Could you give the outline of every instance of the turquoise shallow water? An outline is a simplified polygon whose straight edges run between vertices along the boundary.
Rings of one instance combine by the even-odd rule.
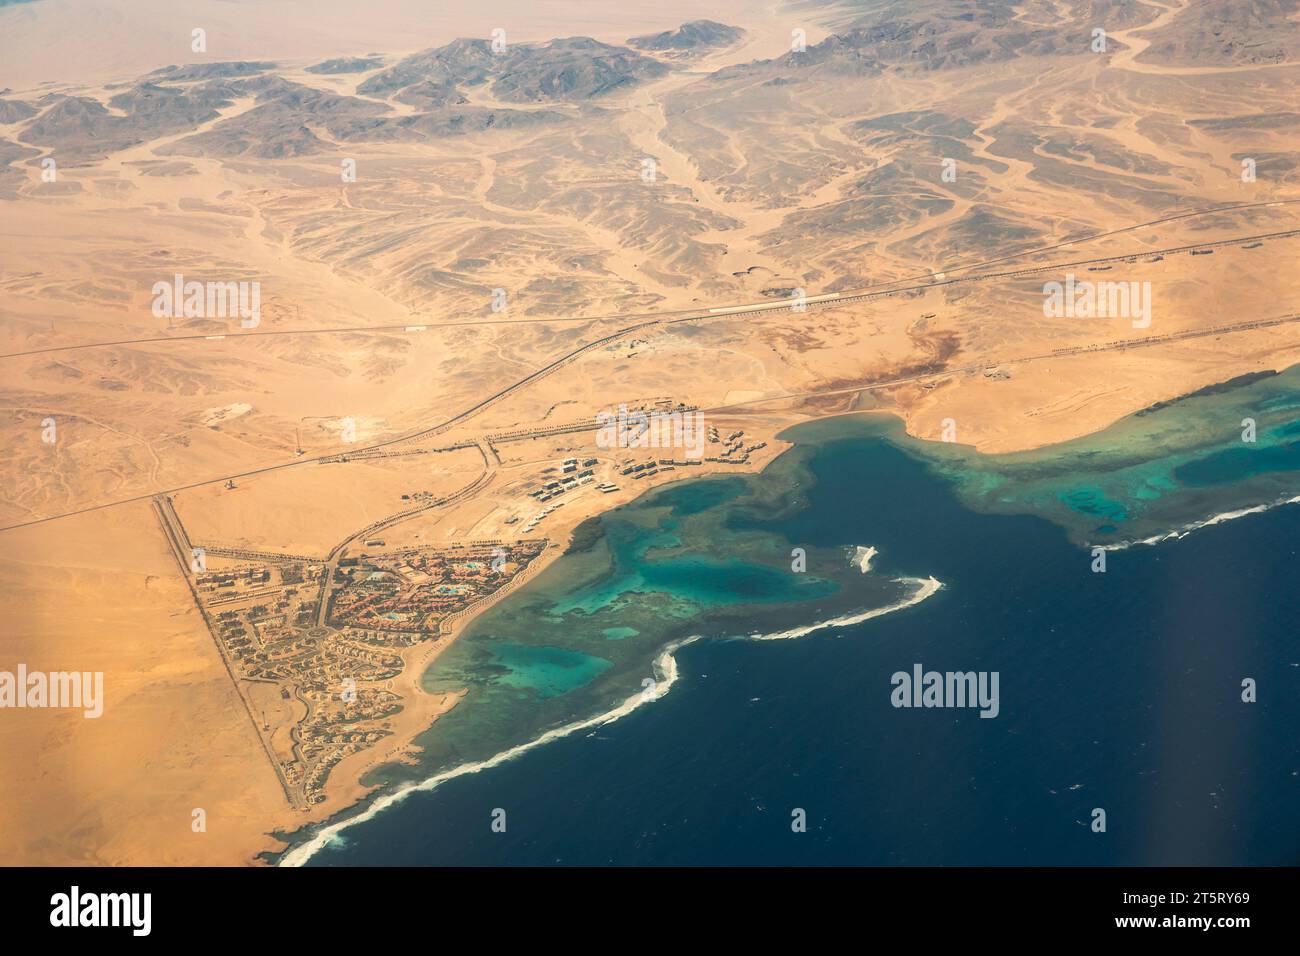
[[[766,626],[790,626],[891,603],[906,589],[888,578],[864,577],[849,565],[846,549],[812,550],[806,573],[791,573],[793,543],[763,526],[791,506],[788,494],[805,475],[802,456],[794,455],[768,476],[708,478],[669,486],[602,517],[588,549],[568,554],[534,579],[521,593],[478,618],[423,676],[429,691],[468,691],[459,704],[422,736],[425,757],[419,768],[385,768],[376,779],[394,781],[409,779],[471,759],[484,759],[558,725],[604,710],[642,691],[652,675],[651,660],[668,641],[698,634],[725,636],[747,633],[758,619]]]
[[[316,863],[1246,863],[1300,861],[1300,655],[1292,624],[1300,609],[1300,507],[1287,506],[1201,530],[1181,540],[1113,554],[1107,574],[1090,573],[1089,543],[1133,540],[1300,492],[1295,443],[1300,437],[1300,378],[1294,371],[1192,396],[1126,419],[1096,436],[1031,453],[995,457],[909,440],[893,418],[859,416],[809,423],[788,433],[799,444],[761,475],[681,482],[604,516],[588,549],[568,555],[475,623],[424,677],[430,690],[469,690],[463,702],[424,735],[424,764],[377,775],[395,782],[486,757],[578,718],[602,712],[640,688],[660,647],[685,635],[770,633],[898,600],[894,575],[937,575],[946,588],[916,608],[787,642],[704,641],[679,651],[680,678],[670,694],[611,725],[554,741],[507,764],[417,796],[349,831],[349,845],[321,852]],[[889,707],[889,675],[918,661],[944,669],[993,669],[1002,673],[1003,709],[995,721]],[[856,544],[879,547],[873,573],[861,576],[846,560]],[[806,840],[792,840],[784,818],[790,807],[805,807],[812,823]],[[1112,838],[1096,840],[1084,822],[1099,804],[1112,813]],[[484,814],[510,804],[512,835],[492,838]],[[1238,698],[1243,675],[1269,690],[1253,707]],[[807,549],[807,573],[791,572],[790,552]],[[1240,421],[1257,421],[1258,442],[1242,443]]]
[[[610,662],[602,658],[557,647],[543,646],[524,646],[505,644],[492,648],[493,663],[503,669],[496,681],[512,688],[529,690],[542,697],[554,697],[574,690],[588,683],[610,666]]]
[[[1300,461],[1300,368],[1274,375],[1248,376],[1127,417],[1106,430],[1074,441],[1025,453],[985,456],[961,447],[909,441],[894,432],[894,440],[910,454],[919,455],[952,480],[958,494],[970,507],[991,512],[1039,514],[1064,526],[1077,543],[1114,544],[1171,531],[1225,512],[1276,501],[1300,493],[1295,477]],[[1247,420],[1254,423],[1254,441],[1244,441]]]

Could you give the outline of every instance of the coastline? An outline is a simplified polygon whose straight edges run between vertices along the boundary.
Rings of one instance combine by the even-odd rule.
[[[663,699],[680,677],[675,652],[704,638],[698,634],[671,642],[653,659],[654,682],[641,692],[633,694],[610,710],[547,731],[539,736],[484,760],[467,763],[440,772],[421,782],[405,784],[379,797],[360,813],[323,827],[308,840],[287,849],[275,865],[286,867],[302,866],[349,828],[370,819],[414,793],[431,791],[451,779],[489,769],[574,732],[608,724],[632,713],[645,704]],[[914,586],[913,592],[904,599],[886,607],[872,609],[770,634],[752,634],[729,639],[764,641],[797,639],[828,628],[848,626],[915,606],[937,593],[944,586],[935,577],[925,579],[911,578],[901,579]]]
[[[476,619],[563,555],[564,551],[557,545],[551,545],[522,572],[501,588],[442,622],[440,637],[401,650],[403,669],[395,688],[403,694],[404,707],[396,716],[391,745],[381,751],[361,751],[339,762],[333,769],[325,790],[328,799],[317,810],[328,815],[326,819],[349,810],[382,788],[383,784],[367,784],[363,781],[371,771],[388,764],[415,764],[420,749],[414,740],[435,721],[449,712],[463,699],[465,692],[429,693],[420,685],[425,672]],[[281,847],[263,850],[262,854],[276,855],[286,851]]]
[[[417,739],[458,705],[468,691],[431,693],[423,688],[424,675],[457,640],[485,614],[569,553],[575,530],[587,520],[600,517],[630,503],[675,485],[722,476],[756,476],[796,445],[771,437],[765,453],[742,467],[708,465],[643,488],[632,498],[589,499],[601,507],[566,509],[560,531],[541,554],[523,572],[504,587],[441,622],[442,631],[439,638],[400,651],[404,666],[396,685],[405,697],[389,744],[381,750],[358,752],[339,762],[333,769],[324,789],[327,799],[303,815],[280,814],[266,833],[268,837],[251,854],[253,864],[281,865],[296,845],[286,838],[305,829],[334,827],[352,820],[368,800],[383,801],[387,784],[380,782],[365,783],[367,776],[385,766],[416,765],[423,750]]]
[[[757,826],[728,853],[703,854],[710,786],[733,824],[757,804],[839,810],[814,863],[1097,862],[1070,852],[1074,784],[1148,850],[1119,862],[1182,863],[1199,838],[1239,853],[1202,861],[1283,863],[1294,814],[1263,808],[1293,793],[1296,748],[1268,736],[1300,727],[1291,640],[1300,496],[1300,313],[1300,170],[1295,161],[1293,21],[1273,8],[1234,18],[1202,4],[1129,5],[1108,28],[1111,52],[1086,49],[1087,10],[1042,19],[923,6],[712,4],[702,32],[694,6],[505,5],[510,63],[474,59],[498,24],[477,4],[388,4],[367,12],[283,2],[215,6],[202,26],[214,46],[186,51],[187,13],[110,1],[105,7],[27,2],[4,8],[14,39],[6,116],[12,159],[0,181],[12,241],[4,291],[10,450],[0,577],[9,666],[105,674],[104,720],[55,709],[9,711],[0,740],[15,770],[0,788],[0,858],[15,866],[265,866],[397,791],[622,704],[648,673],[676,691],[637,719],[578,734],[361,824],[311,865],[426,860],[436,865],[533,864],[662,861],[674,837],[716,866],[791,861]],[[1008,707],[980,730],[1026,731],[1019,744],[946,736],[881,707],[876,678],[911,661],[1005,669]],[[593,445],[592,418],[620,405],[697,411],[749,456],[622,469],[653,454]],[[512,578],[427,569],[464,543],[521,551]],[[496,791],[523,810],[500,841],[451,806]],[[191,546],[221,571],[248,570],[239,599],[206,606]],[[206,310],[150,301],[152,283],[185,275],[210,291]],[[253,328],[210,298],[227,279],[258,290]],[[254,585],[263,558],[320,564],[325,576]],[[1098,293],[1090,308],[1056,307],[1055,286]],[[791,487],[783,462],[817,464],[816,480]],[[1250,674],[1261,706],[1238,708],[1235,681]],[[855,831],[879,837],[877,847],[833,857]],[[816,773],[819,734],[845,772]],[[725,497],[772,468],[754,502]],[[1013,858],[1038,837],[1061,850]],[[619,848],[619,816],[641,830]]]
[[[320,828],[307,842],[288,845],[278,851],[277,865],[300,865],[328,843],[329,838],[397,801],[408,792],[431,789],[450,778],[489,767],[555,738],[630,712],[642,702],[641,695],[634,695],[609,711],[563,725],[489,758],[439,771],[423,781],[403,783],[388,793],[377,793],[385,788],[383,784],[362,785],[357,777],[336,791],[340,797],[332,818],[307,827]],[[875,409],[840,411],[803,419],[791,427],[820,426],[834,429],[834,420],[859,421],[867,419],[880,423],[891,441],[914,453],[921,449],[942,454],[953,451],[906,435],[905,421],[888,409]],[[938,579],[909,579],[917,589],[905,600],[882,608],[777,631],[739,636],[734,639],[771,640],[795,638],[826,627],[845,626],[922,602],[942,587]],[[1289,503],[1300,503],[1300,496],[1288,495],[1276,501],[1215,513],[1211,516],[1173,526],[1171,530],[1133,540],[1106,545],[1106,550],[1119,550],[1139,544],[1152,545],[1181,538],[1191,532]],[[401,755],[404,762],[413,763],[420,749],[413,740],[456,705],[454,700],[449,706],[421,709],[420,717],[405,724],[409,735],[403,743],[388,752]],[[457,621],[454,630],[418,658],[418,674],[422,674],[472,622],[498,603],[504,594],[494,596]],[[1183,396],[1157,410],[1147,408],[1120,421],[1127,423],[1155,414],[1182,415],[1189,409],[1185,399],[1222,399],[1223,393],[1211,389],[1207,394]],[[742,473],[748,476],[758,474],[802,444],[782,438],[773,440],[784,447],[759,468],[746,468]],[[530,579],[567,552],[567,547],[549,547],[530,570]],[[635,500],[694,478],[716,477],[716,473],[682,476],[647,489]],[[676,677],[675,662],[671,654],[662,652],[655,657],[655,670]],[[963,448],[964,453],[996,463],[1000,458]],[[427,694],[421,689],[415,701],[435,701],[446,695]],[[600,516],[628,503],[611,501],[612,507],[594,513]],[[1053,456],[1052,446],[1036,450],[1039,455]],[[667,646],[665,652],[684,645],[679,640]],[[375,801],[357,813],[357,809],[370,797]],[[587,515],[570,517],[575,527]],[[860,557],[871,549],[860,545],[856,553]],[[366,770],[384,761],[370,760]],[[567,543],[573,531],[569,526],[564,537]],[[1073,446],[1064,442],[1062,456]],[[696,636],[686,639],[686,643],[700,639]],[[867,574],[869,566],[858,570]],[[784,436],[788,428],[778,432]],[[1011,510],[1033,511],[1028,508]]]

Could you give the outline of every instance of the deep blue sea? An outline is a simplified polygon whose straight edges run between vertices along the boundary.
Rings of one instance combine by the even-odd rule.
[[[798,447],[761,479],[687,482],[603,518],[607,535],[584,559],[603,568],[549,572],[486,616],[429,686],[466,686],[492,709],[469,707],[426,742],[440,767],[482,756],[469,741],[521,733],[500,714],[556,727],[562,701],[586,688],[572,713],[597,712],[602,682],[649,672],[648,627],[663,626],[658,642],[693,631],[715,635],[678,650],[679,678],[667,694],[616,721],[554,740],[497,766],[416,793],[349,829],[310,860],[313,865],[681,864],[1220,865],[1300,864],[1300,505],[1284,505],[1194,531],[1181,539],[1108,551],[1106,572],[1093,573],[1093,537],[1124,538],[1126,522],[1161,524],[1208,506],[1207,483],[1220,489],[1214,501],[1236,507],[1296,486],[1294,405],[1276,401],[1292,380],[1252,385],[1239,395],[1179,403],[1144,419],[1201,423],[1193,445],[1135,452],[1133,422],[1122,423],[1106,455],[1089,445],[1090,475],[1056,451],[1010,460],[995,481],[954,459],[932,462],[878,423],[800,426]],[[999,672],[1000,714],[985,720],[973,709],[902,709],[891,706],[891,675],[920,663],[926,670]],[[725,639],[835,616],[858,581],[889,582],[895,576],[938,577],[944,589],[914,607],[787,641]],[[1270,401],[1280,410],[1275,421],[1261,417],[1261,447],[1238,448],[1239,405]],[[879,549],[870,575],[841,573],[844,551],[859,544]],[[792,545],[809,549],[809,579],[774,578]],[[1097,488],[1125,506],[1097,515]],[[1126,491],[1106,482],[1144,463]],[[1241,700],[1246,677],[1257,684],[1257,702]],[[1082,523],[1042,517],[1054,509],[1073,512]],[[898,596],[878,589],[867,603],[884,605]],[[806,832],[792,831],[794,811],[806,813]],[[1091,826],[1097,808],[1105,810],[1105,832]],[[1221,413],[1223,435],[1206,439]],[[1233,455],[1265,454],[1233,466]]]

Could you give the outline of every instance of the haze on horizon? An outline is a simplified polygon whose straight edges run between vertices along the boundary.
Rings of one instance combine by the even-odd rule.
[[[10,625],[5,654],[33,668],[106,674],[102,719],[28,710],[0,723],[0,750],[43,773],[0,783],[0,858],[33,863],[250,863],[283,845],[269,834],[320,821],[370,795],[374,768],[419,758],[418,734],[463,702],[465,688],[430,694],[419,679],[477,614],[588,539],[594,518],[681,477],[759,472],[785,451],[791,424],[862,411],[897,415],[911,437],[994,455],[1052,448],[1194,391],[1300,362],[1300,131],[1297,3],[1279,0],[1226,5],[1112,0],[868,0],[782,4],[527,2],[77,2],[39,0],[0,7],[0,339],[6,460],[0,467],[0,608]],[[681,450],[602,444],[599,417],[621,407],[647,415],[699,414],[712,431],[698,462]],[[1110,309],[1045,308],[1046,292],[1095,286]],[[198,793],[223,838],[196,844],[185,825]]]

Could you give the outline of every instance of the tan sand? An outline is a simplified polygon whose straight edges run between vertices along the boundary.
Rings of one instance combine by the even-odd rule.
[[[0,749],[10,770],[0,788],[3,863],[248,864],[281,845],[270,834],[326,818],[366,794],[360,778],[384,761],[412,759],[412,740],[458,698],[421,692],[419,675],[473,618],[464,614],[442,638],[405,650],[391,737],[335,766],[322,804],[292,811],[274,769],[303,710],[268,686],[241,693],[227,672],[149,501],[168,493],[195,544],[316,555],[347,544],[367,525],[410,508],[413,493],[459,497],[383,529],[387,549],[545,536],[551,545],[533,568],[555,561],[578,523],[671,480],[762,468],[784,448],[774,435],[795,422],[870,407],[900,415],[912,435],[935,441],[950,418],[960,441],[990,453],[1040,447],[1096,431],[1141,408],[1241,374],[1300,362],[1300,321],[1264,324],[1297,311],[1300,215],[1293,130],[1250,119],[1294,107],[1300,67],[1152,63],[1151,41],[1199,14],[1185,3],[1135,12],[1111,59],[1063,55],[939,69],[810,75],[809,82],[772,83],[767,72],[709,72],[783,54],[797,25],[813,44],[834,24],[743,0],[727,0],[707,14],[750,31],[743,43],[601,100],[598,114],[569,103],[508,105],[562,112],[566,121],[415,143],[331,142],[323,153],[272,158],[204,154],[186,143],[254,109],[245,97],[200,127],[61,168],[59,183],[43,183],[29,162],[3,207],[6,268],[0,279],[0,435],[10,453],[0,468],[0,601],[9,625],[0,666],[104,671],[108,700],[103,718],[15,711],[0,719]],[[186,58],[189,29],[207,23],[210,61],[266,57],[295,81],[350,94],[359,78],[303,73],[314,59],[379,51],[392,57],[504,24],[516,41],[586,33],[613,43],[699,15],[676,0],[637,11],[627,5],[397,2],[359,22],[352,4],[128,4],[88,11],[69,0],[45,0],[0,11],[0,28],[12,49],[0,77],[23,100],[51,90],[108,99],[110,86]],[[632,482],[616,474],[627,453],[597,447],[591,426],[600,411],[659,402],[696,405],[720,431],[768,443],[743,466],[707,464]],[[160,320],[150,313],[150,285],[175,273],[260,278],[265,298],[257,337],[221,320]],[[1067,276],[1151,284],[1151,324],[1045,317],[1043,285]],[[525,535],[542,506],[527,493],[567,456],[597,457],[597,479],[620,486],[608,496],[586,484]],[[853,302],[721,316],[707,309],[787,301],[792,289],[865,293]],[[969,121],[957,182],[941,180],[938,163],[953,144],[895,113],[915,113],[939,126]],[[1261,157],[1259,181],[1241,181],[1241,158]],[[358,182],[339,181],[341,156],[358,160]],[[490,310],[495,287],[510,293],[505,314]],[[645,157],[657,161],[654,183],[638,179]],[[190,829],[194,809],[206,811],[207,832]],[[478,87],[471,105],[502,107]]]

